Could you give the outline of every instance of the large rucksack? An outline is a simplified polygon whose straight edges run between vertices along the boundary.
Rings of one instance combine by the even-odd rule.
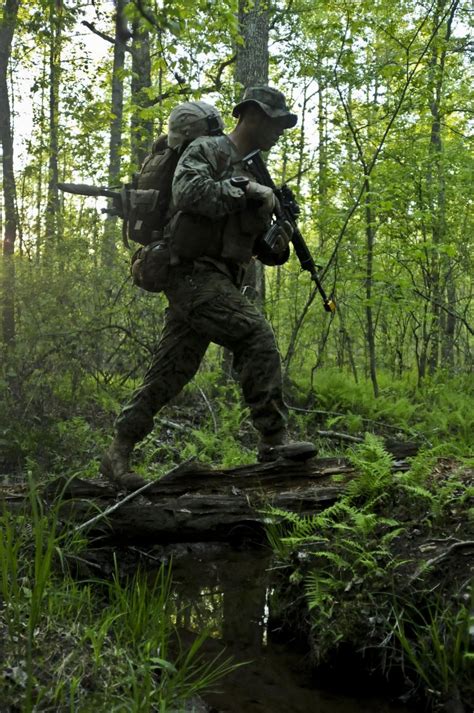
[[[217,135],[222,133],[223,121],[216,109],[212,106],[202,101],[182,103],[171,112],[169,122],[169,135],[162,135],[154,142],[151,153],[146,157],[135,180],[136,191],[131,190],[128,223],[128,237],[144,246],[133,255],[131,270],[134,283],[143,289],[154,292],[161,292],[166,285],[169,263],[169,249],[163,238],[163,229],[168,220],[171,197],[173,176],[180,156],[184,149],[196,138],[207,135]]]

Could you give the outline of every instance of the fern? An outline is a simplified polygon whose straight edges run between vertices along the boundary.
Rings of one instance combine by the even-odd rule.
[[[362,497],[367,498],[375,497],[391,483],[392,475],[393,457],[386,451],[380,438],[370,433],[366,433],[364,442],[355,448],[349,455],[349,460],[357,471],[357,475],[349,484],[347,491],[350,498],[355,499]]]
[[[348,570],[352,572],[353,568],[351,564],[341,556],[334,552],[330,551],[319,551],[316,553],[318,557],[328,561],[330,564],[334,564],[339,571]]]
[[[425,500],[429,501],[432,505],[436,505],[437,499],[428,489],[418,485],[406,481],[404,482],[400,482],[401,489],[407,494],[418,499]]]

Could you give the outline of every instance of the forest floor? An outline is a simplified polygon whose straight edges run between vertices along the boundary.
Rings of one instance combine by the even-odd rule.
[[[223,544],[204,543],[200,545],[169,545],[107,547],[71,537],[33,513],[33,529],[20,518],[4,516],[0,553],[16,589],[8,600],[4,566],[3,571],[3,604],[0,614],[3,713],[27,710],[28,699],[36,710],[67,710],[70,701],[78,700],[71,710],[86,711],[110,701],[120,710],[199,711],[209,710],[196,694],[212,685],[209,667],[227,672],[226,696],[210,696],[215,710],[239,710],[235,681],[252,680],[253,669],[232,673],[224,651],[230,638],[242,648],[233,663],[242,664],[244,637],[256,638],[251,625],[264,615],[255,608],[255,600],[239,592],[238,624],[229,624],[230,603],[236,599],[228,584],[229,568],[245,579],[246,568],[254,567],[246,586],[259,580],[252,548],[259,547],[258,567],[271,570],[272,576],[257,596],[258,607],[268,606],[265,648],[258,632],[260,648],[267,651],[272,638],[300,647],[313,682],[323,680],[328,687],[344,673],[344,690],[360,690],[361,681],[377,686],[386,679],[392,699],[451,713],[471,712],[474,702],[472,679],[472,590],[474,538],[471,498],[474,484],[472,463],[452,458],[414,457],[411,471],[393,471],[393,462],[377,441],[369,438],[352,459],[359,472],[350,479],[345,496],[318,514],[302,516],[268,506],[268,538],[273,550],[262,565],[262,541],[247,541],[237,566],[229,545],[219,574],[215,574]],[[202,685],[177,674],[195,643],[186,633],[177,641],[171,619],[197,634],[214,629],[220,645],[197,642],[192,669],[201,670]],[[201,577],[209,559],[216,589],[211,605],[201,602],[197,631],[193,613],[182,614],[210,588]],[[192,598],[177,604],[175,590],[160,567],[173,560],[173,578],[195,588]],[[155,633],[151,644],[149,631],[170,604],[175,613]],[[341,475],[327,475],[317,481],[323,489],[341,482]],[[167,680],[161,702],[150,693],[163,678]],[[260,700],[276,692],[271,687],[261,689]],[[302,697],[298,704],[293,690],[295,710],[305,710]],[[140,581],[139,571],[145,572],[146,588]],[[278,678],[283,676],[281,656]]]
[[[314,680],[340,684],[342,671],[347,691],[364,681],[389,681],[391,696],[427,710],[470,713],[474,708],[473,673],[473,461],[467,457],[471,430],[465,392],[434,388],[416,403],[392,391],[375,401],[337,377],[327,382],[326,411],[312,411],[307,403],[291,419],[292,436],[319,440],[324,457],[348,456],[358,475],[352,479],[334,474],[317,481],[322,487],[347,485],[343,496],[324,510],[303,515],[268,506],[266,535],[272,578],[264,593],[268,641],[273,637],[296,642],[308,652],[304,658]],[[216,659],[205,654],[203,637],[176,639],[176,622],[189,623],[171,585],[170,558],[179,566],[177,552],[158,546],[121,547],[102,552],[81,533],[61,526],[57,511],[47,514],[39,506],[37,487],[61,475],[85,479],[97,477],[97,458],[108,440],[113,414],[97,408],[94,417],[87,400],[80,415],[36,427],[33,419],[23,441],[5,440],[4,463],[7,483],[27,485],[32,511],[0,513],[0,712],[102,710],[161,711],[205,710],[198,697],[221,680],[240,680],[225,652]],[[141,445],[137,469],[143,475],[158,478],[173,464],[190,457],[222,469],[255,462],[255,436],[231,386],[203,400],[190,393],[162,416],[159,440],[154,435]],[[438,423],[435,446],[426,445],[405,469],[394,472],[393,459],[366,428],[373,427],[386,437],[411,439],[421,433],[433,434]],[[207,620],[193,613],[194,632],[217,631],[225,619],[225,574],[218,576],[212,607],[205,604]],[[350,446],[322,435],[335,428],[356,437]],[[12,466],[21,445],[22,467],[15,476]],[[239,571],[229,562],[223,569]],[[332,710],[360,710],[335,706]],[[213,555],[211,542],[204,549]]]
[[[442,458],[424,464],[421,472],[396,476],[383,492],[380,488],[365,492],[360,489],[311,521],[288,518],[286,529],[280,526],[273,539],[280,556],[279,604],[283,626],[308,642],[313,663],[328,680],[337,679],[344,669],[348,686],[371,675],[379,682],[382,676],[402,700],[434,710],[470,713],[474,708],[474,590],[474,526],[472,504],[474,473],[472,463]]]

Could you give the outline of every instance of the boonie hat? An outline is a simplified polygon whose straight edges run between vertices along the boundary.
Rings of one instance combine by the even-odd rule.
[[[234,117],[238,117],[243,106],[250,103],[257,104],[270,118],[278,118],[282,117],[286,118],[286,128],[291,128],[295,126],[298,119],[297,115],[290,112],[287,106],[283,93],[276,89],[268,86],[255,86],[253,87],[248,87],[245,91],[242,101],[235,106],[232,113]]]

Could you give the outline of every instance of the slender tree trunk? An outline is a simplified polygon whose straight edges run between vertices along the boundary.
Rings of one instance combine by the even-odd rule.
[[[373,269],[375,236],[373,224],[373,213],[371,205],[370,188],[370,183],[367,177],[365,184],[365,208],[366,230],[366,245],[367,249],[366,264],[365,290],[366,296],[366,317],[367,339],[370,377],[372,382],[373,390],[375,398],[379,395],[379,390],[377,378],[375,336],[375,329],[372,305]]]
[[[132,82],[131,86],[132,94],[132,101],[134,108],[131,121],[131,151],[132,163],[137,170],[149,152],[153,137],[153,119],[142,118],[141,112],[150,106],[150,99],[147,92],[151,85],[150,37],[148,30],[138,21],[134,21],[132,31]]]
[[[10,104],[7,79],[8,68],[11,54],[11,47],[19,6],[19,0],[6,0],[0,22],[0,139],[2,147],[3,196],[5,220],[4,224],[3,247],[3,287],[1,296],[2,302],[2,334],[4,345],[13,346],[15,341],[15,275],[13,257],[17,232],[16,189],[13,165],[13,137]]]
[[[447,312],[445,316],[442,347],[442,358],[443,366],[449,370],[452,370],[454,366],[454,351],[455,335],[456,319],[452,312]],[[456,290],[453,278],[449,274],[445,276],[447,306],[451,307],[455,304],[456,296]]]
[[[108,186],[117,186],[120,181],[120,165],[122,141],[123,119],[124,87],[123,73],[125,62],[126,43],[129,35],[126,17],[124,12],[129,0],[115,0],[115,34],[111,97],[111,110],[112,120],[110,129]],[[109,265],[113,264],[116,255],[117,237],[117,216],[108,216],[105,227],[105,232],[102,250],[102,260],[104,264]]]
[[[49,142],[47,210],[46,219],[46,240],[49,247],[57,245],[62,233],[60,217],[60,203],[58,186],[59,176],[58,164],[59,128],[59,95],[60,87],[62,35],[63,25],[63,0],[50,0],[50,15],[49,19],[50,29],[49,70]]]
[[[449,275],[449,265],[442,269],[442,264],[448,261],[441,258],[441,250],[446,237],[446,183],[444,167],[444,151],[442,133],[442,104],[447,48],[451,36],[452,24],[458,3],[452,6],[447,22],[445,36],[434,43],[430,65],[430,97],[429,102],[430,112],[432,117],[427,178],[431,217],[432,250],[431,271],[431,293],[432,297],[431,310],[432,317],[431,338],[431,349],[428,361],[429,371],[432,375],[439,365],[441,338],[442,340],[440,314],[444,296],[444,286],[442,282],[443,272]],[[446,0],[438,0],[433,23],[439,23],[439,19],[444,13],[446,9]],[[450,285],[450,292],[454,292],[454,285]]]
[[[326,242],[326,226],[327,194],[328,190],[327,185],[327,112],[325,92],[325,86],[323,82],[321,65],[319,62],[318,67],[318,138],[319,142],[318,157],[318,229],[320,246],[323,250]]]
[[[128,38],[128,30],[126,18],[124,12],[129,0],[115,0],[116,11],[115,16],[115,35],[111,99],[111,108],[112,120],[110,132],[109,155],[109,185],[117,185],[120,174],[120,155],[122,143],[123,104],[124,86],[123,73],[125,62],[126,43]]]
[[[43,52],[40,109],[38,125],[40,136],[36,183],[36,201],[35,205],[36,209],[35,223],[36,243],[36,263],[40,262],[43,244],[43,174],[44,140],[46,120],[46,87],[47,65],[47,55],[45,51]]]

